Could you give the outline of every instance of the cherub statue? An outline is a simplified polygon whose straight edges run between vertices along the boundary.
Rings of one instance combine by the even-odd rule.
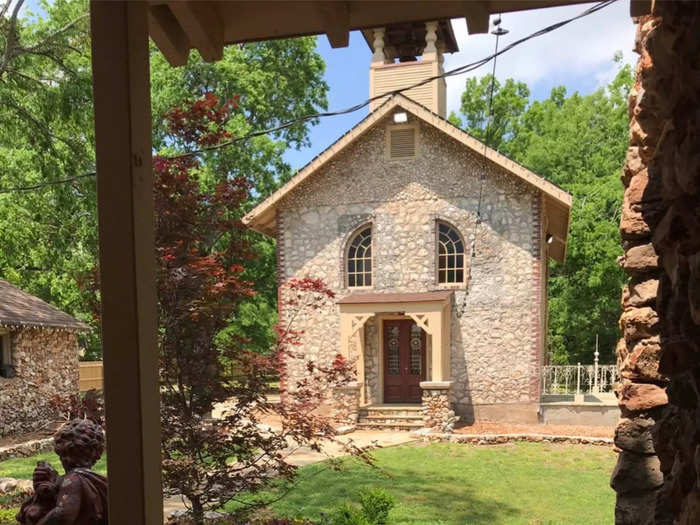
[[[54,436],[54,449],[60,459],[66,474],[61,477],[47,462],[39,462],[33,473],[34,495],[23,504],[16,518],[21,525],[106,525],[108,517],[107,512],[107,478],[89,470],[101,456],[104,448],[104,434],[100,426],[88,419],[75,419],[64,424]]]

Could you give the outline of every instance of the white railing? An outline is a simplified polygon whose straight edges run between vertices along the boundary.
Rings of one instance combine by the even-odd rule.
[[[601,393],[612,392],[613,386],[619,379],[616,365],[583,365],[579,364],[575,365],[551,365],[543,366],[541,376],[543,395],[548,394],[552,395]]]

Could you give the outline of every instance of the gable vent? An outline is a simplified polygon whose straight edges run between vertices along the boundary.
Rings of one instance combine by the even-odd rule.
[[[401,128],[399,129],[390,129],[389,146],[389,157],[392,159],[402,159],[415,157],[416,153],[416,128]]]

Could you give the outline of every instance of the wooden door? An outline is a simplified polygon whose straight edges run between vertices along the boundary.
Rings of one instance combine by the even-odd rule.
[[[384,403],[421,403],[420,381],[425,380],[425,332],[411,320],[386,320],[383,325],[384,341]]]

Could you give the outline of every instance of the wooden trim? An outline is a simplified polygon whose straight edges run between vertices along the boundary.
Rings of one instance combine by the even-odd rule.
[[[163,523],[161,480],[160,430],[157,329],[155,278],[154,218],[149,71],[148,3],[139,1],[105,1],[92,0],[90,6],[95,124],[101,283],[105,406],[107,434],[107,465],[109,473],[109,524],[114,525],[153,525]]]

